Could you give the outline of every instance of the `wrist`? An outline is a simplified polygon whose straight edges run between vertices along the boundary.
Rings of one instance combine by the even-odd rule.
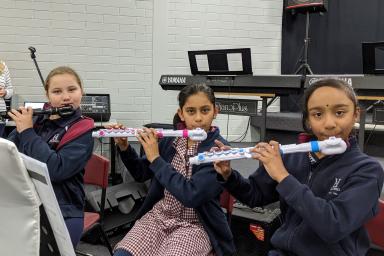
[[[279,175],[275,180],[279,183],[285,179],[285,178],[289,176],[289,173],[286,173]]]
[[[152,162],[154,161],[160,156],[158,155],[152,157],[150,158],[151,159],[147,158],[150,163],[154,163]]]
[[[119,146],[120,151],[126,151],[128,148],[129,144],[128,143],[126,144],[117,144],[118,148]]]
[[[230,167],[230,169],[222,174],[223,179],[226,181],[228,181],[228,180],[232,173],[232,169]]]

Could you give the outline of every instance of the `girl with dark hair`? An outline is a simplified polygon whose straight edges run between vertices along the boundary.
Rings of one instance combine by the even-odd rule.
[[[271,242],[275,249],[267,255],[296,255],[303,256],[310,255],[314,256],[333,255],[366,255],[370,243],[363,224],[376,215],[378,210],[378,199],[382,190],[384,173],[380,163],[360,151],[353,132],[354,123],[359,119],[359,108],[357,104],[357,98],[352,88],[342,80],[332,79],[326,79],[315,82],[305,93],[305,102],[303,114],[303,123],[305,130],[318,140],[325,140],[332,136],[341,138],[347,142],[348,148],[343,154],[326,156],[321,153],[295,153],[281,156],[278,142],[274,141],[258,143],[253,149],[254,159],[261,161],[262,165],[247,179],[243,178],[237,171],[231,169],[229,160],[215,163],[215,168],[219,175],[219,179],[228,190],[240,201],[252,207],[265,205],[279,200],[282,212],[282,226],[272,235]],[[218,141],[218,146],[223,149],[228,148]]]
[[[148,194],[139,212],[138,220],[122,241],[116,245],[114,256],[138,255],[142,256],[167,255],[189,256],[194,255],[222,255],[234,252],[233,238],[225,215],[220,206],[219,199],[222,189],[216,178],[216,174],[212,163],[193,167],[189,164],[189,157],[208,150],[213,146],[215,140],[227,143],[219,134],[219,129],[212,126],[212,122],[218,112],[212,90],[204,84],[197,84],[184,87],[179,94],[179,108],[175,117],[175,126],[188,129],[203,128],[208,134],[207,139],[201,142],[193,141],[187,138],[164,138],[158,143],[155,130],[145,128],[138,138],[145,151],[145,157],[141,159],[129,144],[126,138],[122,139],[115,139],[122,160],[128,170],[136,180],[142,182],[152,178]],[[118,125],[111,128],[121,128]]]

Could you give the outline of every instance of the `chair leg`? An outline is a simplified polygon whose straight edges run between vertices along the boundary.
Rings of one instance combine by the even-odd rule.
[[[113,255],[113,251],[110,243],[108,238],[101,225],[98,225],[98,228],[101,234],[105,245],[108,249],[110,253],[111,256]]]

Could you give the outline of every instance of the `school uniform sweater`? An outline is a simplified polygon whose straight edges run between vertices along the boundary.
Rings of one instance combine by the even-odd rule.
[[[365,255],[369,247],[369,239],[363,225],[378,213],[378,199],[382,190],[384,173],[380,163],[360,151],[355,138],[350,138],[349,146],[345,153],[338,155],[326,156],[313,166],[307,153],[290,154],[283,156],[284,164],[290,175],[278,184],[271,178],[262,166],[246,180],[237,171],[233,171],[228,180],[224,185],[240,201],[253,207],[265,205],[280,200],[281,204],[283,224],[274,234],[271,239],[272,246],[287,252],[286,255],[313,256],[333,255],[338,256],[359,256]]]
[[[92,131],[88,129],[77,134],[69,140],[63,145],[58,146],[60,141],[71,126],[78,122],[82,122],[84,119],[81,115],[81,111],[78,109],[75,114],[69,117],[53,120],[49,120],[47,116],[39,116],[35,122],[34,128],[27,129],[19,133],[15,130],[10,134],[8,139],[14,142],[20,152],[47,164],[50,177],[54,191],[64,218],[83,217],[83,211],[85,199],[85,194],[83,186],[84,167],[92,154],[93,148],[93,144]]]

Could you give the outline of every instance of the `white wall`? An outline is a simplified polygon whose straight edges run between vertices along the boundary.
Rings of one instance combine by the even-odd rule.
[[[163,91],[158,85],[160,74],[190,74],[187,51],[194,50],[236,48],[251,47],[253,70],[254,74],[280,74],[281,36],[281,22],[283,3],[279,0],[242,0],[238,1],[220,0],[205,1],[201,0],[169,0],[165,3],[155,3],[154,14],[154,66],[153,95],[157,96],[152,98],[152,120],[156,122],[170,122],[177,108],[177,92],[171,91]],[[220,127],[222,134],[227,135],[229,140],[233,140],[239,137],[246,129],[248,117],[220,115],[216,123]],[[255,141],[258,137],[258,133],[249,133],[245,141]],[[228,133],[227,129],[227,120],[229,120]]]
[[[35,100],[44,99],[44,91],[33,63],[29,55],[28,46],[34,46],[37,50],[37,60],[44,77],[53,68],[59,65],[70,65],[78,71],[84,83],[86,92],[91,93],[111,93],[113,117],[130,126],[139,126],[151,120],[152,54],[152,32],[153,0],[116,0],[112,1],[92,0],[0,0],[1,11],[0,20],[0,58],[5,59],[10,69],[16,94],[20,96],[19,103],[23,103],[24,99]]]
[[[158,83],[161,74],[190,74],[187,54],[187,50],[217,49],[247,47],[251,47],[254,74],[280,74],[280,56],[282,0],[240,0],[236,1],[222,0],[119,0],[112,1],[95,0],[0,0],[1,9],[0,22],[0,58],[6,61],[10,69],[15,90],[21,104],[25,100],[44,100],[44,91],[33,63],[29,55],[28,46],[34,46],[37,50],[37,60],[44,76],[53,68],[59,65],[70,65],[78,71],[82,78],[88,93],[110,93],[112,102],[112,117],[128,126],[136,127],[149,122],[170,122],[177,108],[176,91],[163,91]],[[247,117],[229,116],[229,140],[237,138],[245,129]],[[225,116],[216,121],[225,136],[227,116]],[[249,134],[247,140],[255,140]]]

